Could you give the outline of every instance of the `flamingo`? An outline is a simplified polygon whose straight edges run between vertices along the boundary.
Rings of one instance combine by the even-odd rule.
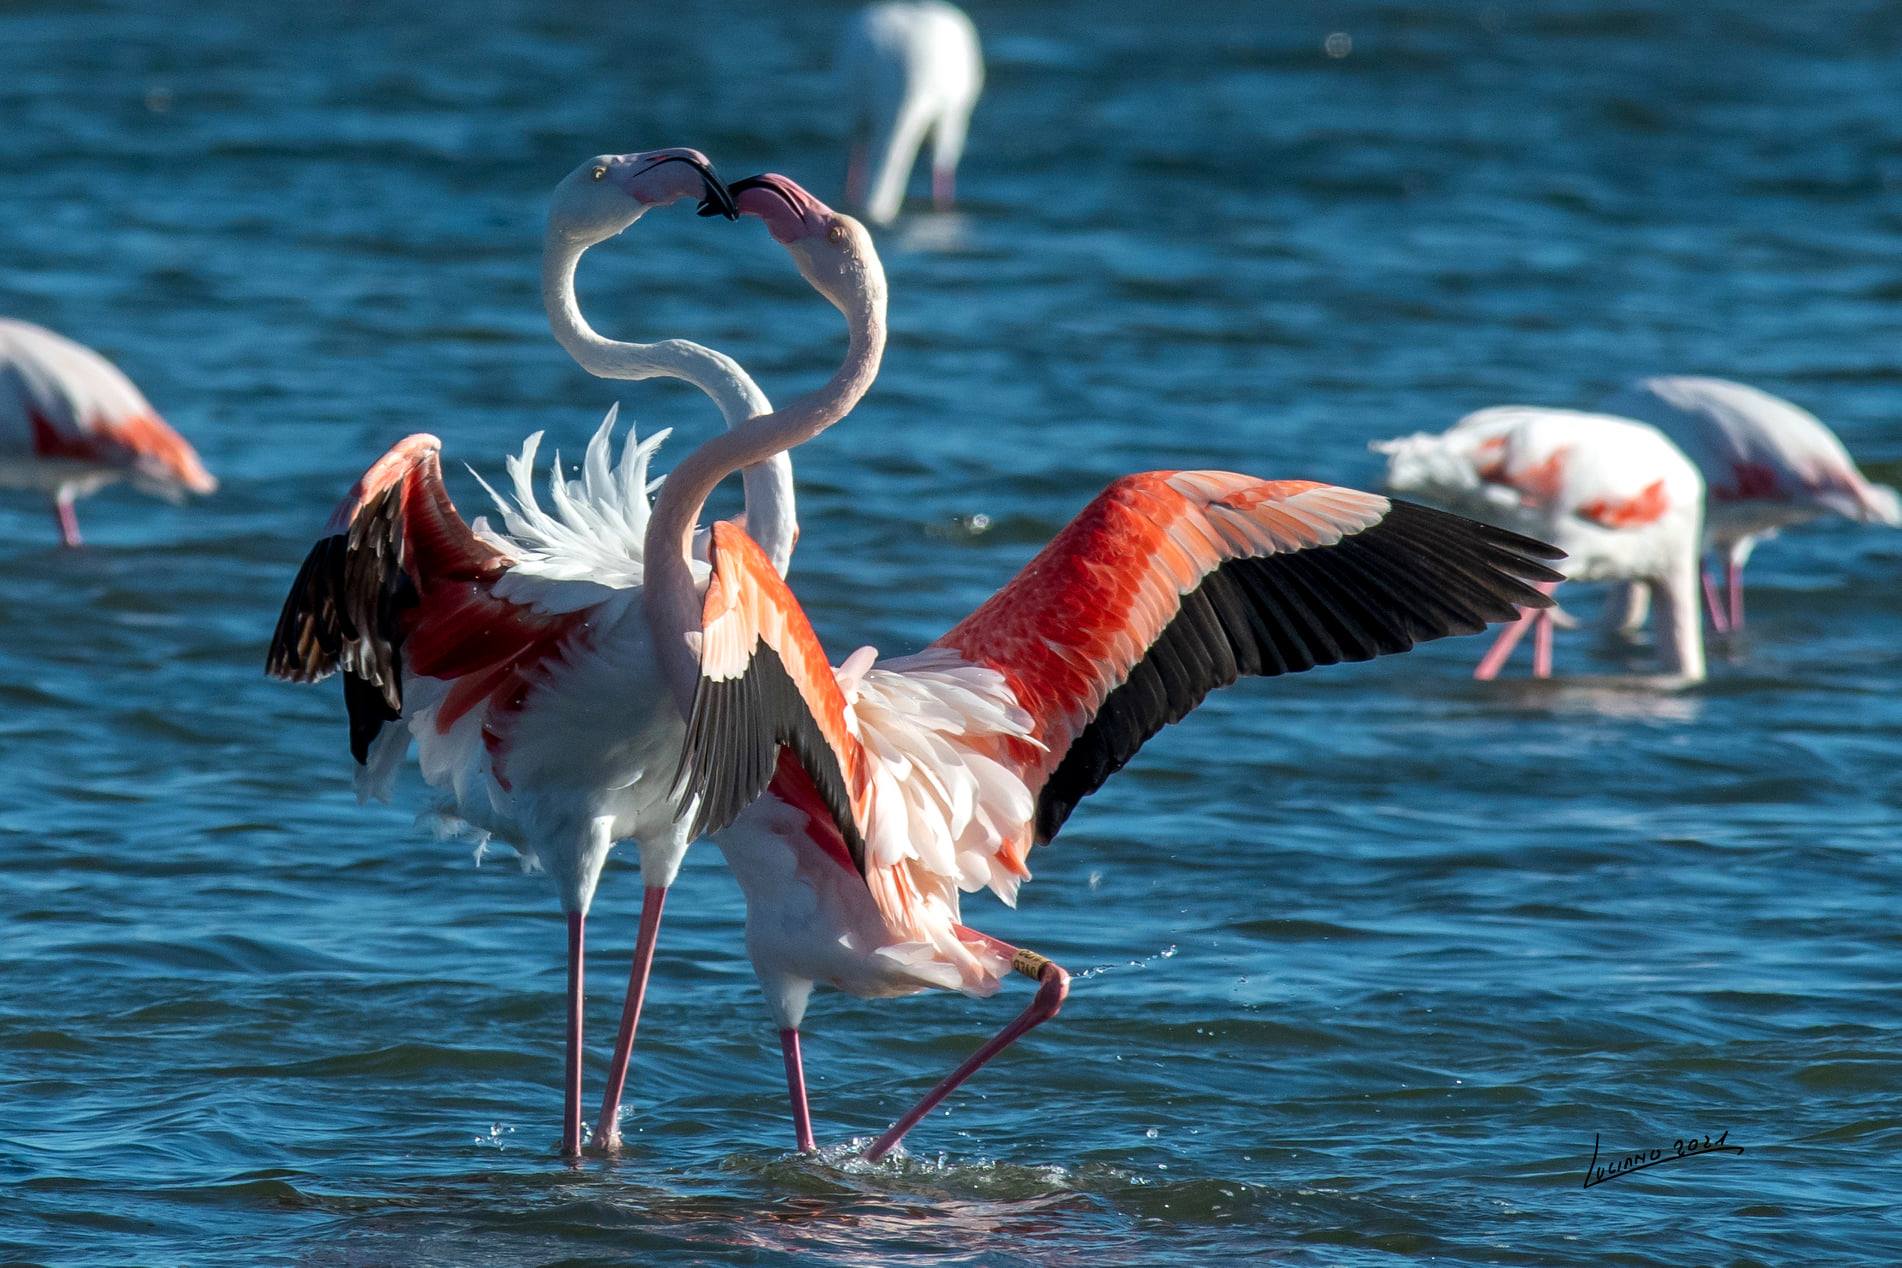
[[[674,468],[657,498],[647,532],[647,608],[664,672],[688,719],[679,787],[694,806],[694,830],[712,832],[747,901],[746,943],[779,1034],[798,1148],[814,1148],[798,1033],[811,991],[818,982],[871,998],[942,988],[987,997],[1014,971],[1038,982],[1032,1002],[871,1145],[868,1158],[885,1156],[923,1115],[1006,1046],[1059,1011],[1071,980],[1061,965],[961,924],[958,894],[984,888],[1013,903],[1031,846],[1049,840],[1077,805],[1166,723],[1183,718],[1211,689],[1234,681],[1404,651],[1423,640],[1472,631],[1550,601],[1527,583],[1557,580],[1538,560],[1557,553],[1519,535],[1375,495],[1304,481],[1268,481],[1221,471],[1151,471],[1118,479],[992,599],[919,654],[881,663],[864,647],[833,669],[797,600],[741,525],[713,525],[706,583],[692,569],[692,528],[709,493],[731,471],[816,436],[850,409],[875,375],[885,338],[886,284],[868,233],[785,178],[767,174],[731,186],[740,213],[761,218],[810,283],[849,319],[848,359],[826,388],[713,439]]]
[[[117,480],[129,480],[142,491],[177,502],[187,493],[209,495],[218,485],[190,444],[161,418],[144,395],[120,370],[95,351],[50,330],[23,321],[0,318],[0,485],[50,493],[63,546],[74,548],[82,544],[73,502]]]
[[[579,1155],[585,919],[610,846],[631,837],[639,848],[645,896],[627,1007],[637,1014],[664,902],[690,839],[668,784],[680,752],[682,722],[657,669],[641,604],[648,465],[665,432],[640,443],[629,430],[618,465],[611,461],[613,410],[588,444],[577,480],[568,481],[557,457],[551,467],[546,510],[533,489],[540,432],[508,464],[513,496],[495,493],[504,532],[462,520],[443,485],[439,439],[423,433],[404,438],[372,465],[334,512],[290,589],[268,654],[267,672],[282,679],[311,683],[341,669],[359,796],[386,798],[413,738],[423,775],[461,822],[510,843],[554,880],[568,929],[567,1035],[562,1153]],[[703,157],[689,150],[590,159],[559,186],[550,218],[549,308],[600,364],[648,365],[696,382],[738,369],[697,344],[610,345],[588,331],[564,286],[584,245],[610,237],[652,207],[691,197],[728,199]],[[766,467],[788,477],[760,524],[789,556],[792,513],[788,468]],[[759,398],[736,379],[726,384],[734,400]],[[631,1049],[632,1022],[621,1031]]]
[[[1857,522],[1902,526],[1902,503],[1895,489],[1868,481],[1834,433],[1811,412],[1759,389],[1724,379],[1681,376],[1637,379],[1607,401],[1601,408],[1653,424],[1678,444],[1701,471],[1709,487],[1703,548],[1723,560],[1726,592],[1720,597],[1715,576],[1706,572],[1703,583],[1706,604],[1717,633],[1737,633],[1744,622],[1742,572],[1757,543],[1782,528],[1833,514]],[[1634,605],[1631,612],[1641,620],[1642,609]]]
[[[943,211],[954,202],[956,169],[961,158],[971,114],[983,86],[984,68],[976,29],[962,10],[942,0],[891,0],[866,6],[849,21],[837,53],[837,73],[851,113],[851,147],[846,186],[847,203],[863,208],[867,219],[878,226],[890,223],[898,213],[915,158],[928,132],[933,140],[932,179],[934,206]]]
[[[1526,406],[1500,406],[1471,413],[1442,435],[1422,434],[1372,444],[1373,451],[1388,455],[1387,483],[1394,490],[1555,543],[1567,556],[1558,567],[1566,581],[1640,583],[1659,598],[1660,626],[1657,639],[1665,676],[1690,683],[1704,678],[1705,662],[1697,595],[1697,556],[1704,495],[1703,479],[1689,460],[1661,432],[1643,423],[1608,415]],[[1534,676],[1550,677],[1554,617],[1550,609],[1527,612],[1499,635],[1474,672],[1480,681],[1494,678],[1528,629],[1534,630]]]

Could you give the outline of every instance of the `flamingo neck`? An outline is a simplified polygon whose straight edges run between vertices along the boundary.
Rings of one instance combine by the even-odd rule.
[[[615,341],[597,333],[580,311],[574,281],[580,257],[595,243],[560,235],[551,228],[545,238],[542,268],[542,298],[554,336],[584,370],[598,377],[628,380],[668,377],[688,382],[709,396],[720,410],[729,429],[772,410],[769,400],[738,362],[720,352],[688,340],[675,339],[649,344]],[[787,572],[797,534],[792,467],[784,453],[747,469],[743,477],[748,528],[781,575]]]
[[[680,462],[666,478],[649,521],[645,542],[644,600],[662,668],[684,714],[690,709],[699,674],[696,640],[701,627],[700,592],[691,570],[692,533],[705,501],[719,482],[737,470],[812,439],[849,413],[870,387],[878,372],[886,337],[883,277],[874,267],[867,279],[867,294],[848,312],[849,340],[846,359],[828,382],[777,412],[753,418],[726,433],[710,439]]]

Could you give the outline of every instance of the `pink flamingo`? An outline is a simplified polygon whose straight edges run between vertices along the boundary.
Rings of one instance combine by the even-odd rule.
[[[169,426],[127,377],[98,353],[47,329],[18,320],[0,319],[0,486],[28,488],[50,493],[63,546],[81,546],[74,501],[118,480],[128,480],[143,491],[177,502],[186,493],[208,495],[218,486],[191,445]]]
[[[266,670],[278,678],[309,683],[341,670],[360,795],[385,797],[413,738],[424,778],[446,798],[448,812],[477,831],[506,840],[553,878],[568,925],[568,1004],[562,1152],[579,1154],[585,918],[612,843],[632,837],[640,852],[645,898],[628,1003],[637,1016],[665,896],[691,838],[668,783],[680,754],[683,725],[659,673],[642,607],[648,464],[664,433],[638,445],[630,430],[618,467],[611,460],[612,411],[590,443],[574,482],[553,463],[545,511],[533,488],[539,432],[509,464],[513,498],[494,494],[506,532],[462,521],[444,487],[436,437],[410,435],[376,462],[337,508],[292,585],[270,649]],[[624,229],[648,209],[689,197],[728,198],[703,157],[689,150],[590,159],[562,183],[550,213],[550,255],[573,254]],[[591,356],[699,382],[709,373],[727,373],[717,355],[685,342],[611,346],[589,331]],[[760,529],[781,535],[775,551],[791,554],[790,467],[786,473]],[[550,285],[551,320],[586,331],[568,291]],[[559,282],[573,277],[570,258],[547,270]]]
[[[1689,460],[1655,428],[1628,419],[1561,409],[1504,405],[1472,413],[1443,434],[1422,434],[1373,444],[1373,450],[1389,455],[1388,486],[1431,503],[1553,542],[1566,554],[1558,569],[1568,581],[1639,583],[1658,596],[1658,644],[1666,676],[1689,683],[1704,678],[1705,662],[1697,595],[1697,554],[1704,493],[1703,480]],[[1534,676],[1551,676],[1554,613],[1549,610],[1529,611],[1501,633],[1475,670],[1476,679],[1491,680],[1529,628],[1534,632]]]
[[[846,199],[874,224],[885,225],[896,219],[916,156],[927,135],[933,140],[932,183],[934,206],[943,211],[954,202],[956,171],[963,151],[969,120],[983,86],[984,68],[976,30],[963,11],[943,0],[889,0],[862,8],[849,22],[838,51],[837,70],[852,118]]]
[[[664,671],[689,719],[680,781],[700,827],[713,831],[748,900],[747,944],[780,1032],[798,1147],[813,1147],[797,1032],[812,987],[820,981],[865,997],[906,994],[933,987],[989,996],[1013,970],[1039,982],[1033,1002],[870,1146],[880,1158],[933,1106],[1011,1042],[1059,1011],[1070,977],[1048,959],[962,925],[958,892],[988,887],[1009,902],[1025,876],[1029,848],[1052,837],[1072,810],[1165,724],[1182,718],[1211,690],[1245,675],[1270,675],[1404,651],[1423,640],[1477,630],[1548,601],[1527,583],[1557,579],[1538,559],[1556,552],[1515,534],[1374,495],[1303,481],[1267,481],[1220,471],[1153,471],[1118,479],[998,594],[920,654],[877,666],[868,647],[832,669],[800,606],[760,548],[734,523],[713,526],[707,584],[692,571],[692,527],[709,492],[731,471],[814,437],[850,409],[875,375],[885,339],[885,281],[868,234],[782,177],[764,176],[732,186],[740,212],[761,217],[807,279],[848,318],[849,356],[831,383],[775,414],[750,420],[694,452],[667,477],[649,522],[647,607]]]
[[[1744,620],[1742,571],[1756,544],[1785,527],[1832,515],[1858,522],[1902,526],[1902,504],[1895,489],[1868,481],[1834,433],[1814,415],[1791,402],[1741,383],[1705,377],[1654,377],[1635,381],[1605,403],[1606,410],[1653,424],[1675,441],[1698,467],[1709,485],[1703,546],[1724,562],[1725,592],[1721,599],[1715,577],[1706,572],[1703,583],[1707,607],[1717,633],[1739,632]],[[1632,611],[1641,620],[1641,606]]]

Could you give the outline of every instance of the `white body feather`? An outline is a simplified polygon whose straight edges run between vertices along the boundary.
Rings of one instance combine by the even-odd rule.
[[[854,654],[836,671],[847,697],[847,724],[873,763],[873,792],[866,817],[867,875],[862,878],[810,839],[804,814],[769,795],[760,799],[715,839],[747,897],[747,946],[779,1027],[797,1027],[813,984],[818,981],[861,996],[893,996],[935,987],[981,996],[994,993],[1010,965],[985,943],[966,941],[958,935],[959,893],[988,888],[1012,904],[1020,878],[996,858],[1009,825],[1027,822],[1035,802],[1019,776],[978,751],[989,741],[1031,738],[1031,723],[1000,674],[937,648],[874,667],[869,647]]]
[[[588,446],[578,481],[565,478],[558,457],[551,463],[546,508],[533,487],[539,432],[509,464],[511,496],[489,489],[502,521],[500,532],[477,519],[472,528],[516,561],[495,586],[497,596],[544,613],[586,613],[583,629],[541,666],[521,708],[507,719],[503,779],[483,732],[494,705],[488,700],[440,731],[435,720],[454,682],[404,672],[404,725],[384,731],[359,775],[359,793],[387,799],[392,777],[413,737],[423,778],[447,800],[442,812],[516,847],[528,865],[548,871],[561,893],[564,909],[586,911],[611,844],[630,837],[639,844],[645,884],[670,885],[689,842],[670,791],[685,728],[658,669],[641,603],[642,547],[649,506],[647,468],[665,432],[639,444],[630,428],[619,465],[610,467],[612,409]]]

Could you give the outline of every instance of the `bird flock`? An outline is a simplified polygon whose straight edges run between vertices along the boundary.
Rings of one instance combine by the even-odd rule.
[[[1491,680],[1530,633],[1534,676],[1551,675],[1562,582],[1607,583],[1606,630],[1627,636],[1653,620],[1661,687],[1705,676],[1704,625],[1728,636],[1743,626],[1742,569],[1758,541],[1818,516],[1902,524],[1896,491],[1868,481],[1825,424],[1792,403],[1719,378],[1663,377],[1637,381],[1590,411],[1515,405],[1479,410],[1442,432],[1379,441],[1390,495],[1216,470],[1143,470],[1115,480],[989,599],[919,651],[889,659],[864,646],[834,661],[785,578],[799,537],[790,452],[844,419],[875,382],[886,342],[887,284],[871,232],[781,174],[724,182],[700,151],[672,147],[588,158],[555,187],[541,259],[543,303],[555,338],[583,369],[605,379],[679,378],[710,397],[727,426],[654,478],[663,432],[641,439],[610,410],[573,470],[540,462],[540,432],[508,459],[492,522],[465,519],[447,494],[437,436],[408,435],[371,463],[335,508],[292,581],[266,656],[270,675],[297,683],[339,676],[359,796],[387,798],[411,751],[440,811],[549,875],[566,920],[568,962],[562,1155],[618,1148],[620,1110],[666,899],[692,842],[717,846],[747,903],[745,941],[780,1045],[797,1148],[815,1149],[799,1032],[815,986],[880,998],[939,988],[984,998],[1018,975],[1036,984],[1026,1007],[862,1150],[875,1161],[996,1054],[1061,1010],[1071,979],[1058,963],[963,923],[962,898],[985,890],[1013,905],[1035,851],[1154,734],[1234,682],[1404,652],[1424,641],[1499,628],[1475,675]],[[634,344],[601,336],[582,315],[573,285],[578,260],[655,209],[686,202],[714,222],[759,222],[845,325],[845,355],[827,381],[777,409],[734,359],[686,339]],[[74,500],[119,480],[168,498],[215,493],[217,481],[131,382],[97,353],[27,322],[0,320],[0,483],[50,496],[63,544],[80,546]],[[874,4],[851,22],[841,46],[841,81],[851,104],[846,200],[879,226],[897,217],[915,156],[930,141],[933,200],[947,206],[984,69],[972,23],[948,3]],[[586,919],[612,850],[635,849],[644,897],[630,976],[590,1142],[583,1139]],[[744,514],[703,525],[707,496],[734,474],[744,481]]]

